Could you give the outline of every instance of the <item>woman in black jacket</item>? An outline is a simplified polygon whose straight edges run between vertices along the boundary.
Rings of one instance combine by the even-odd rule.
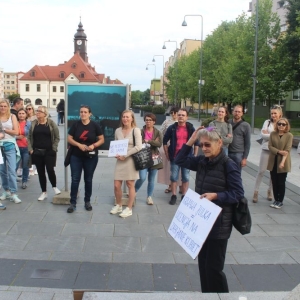
[[[175,159],[175,163],[182,167],[196,171],[195,190],[200,196],[200,198],[206,198],[222,208],[222,210],[200,251],[198,258],[198,263],[200,275],[201,287],[203,293],[228,293],[229,291],[226,276],[223,271],[228,240],[232,230],[232,222],[233,208],[244,195],[240,170],[234,161],[227,157],[222,147],[222,140],[215,128],[211,127],[205,128],[200,126],[193,134],[187,143],[181,149]],[[197,157],[188,156],[192,146],[200,137],[200,146],[204,154]]]

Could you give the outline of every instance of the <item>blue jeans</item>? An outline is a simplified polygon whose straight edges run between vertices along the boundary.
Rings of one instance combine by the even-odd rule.
[[[243,158],[243,153],[239,153],[229,152],[228,156],[237,164],[240,169],[242,168],[241,166],[241,162]]]
[[[222,147],[222,148],[227,156],[228,156],[228,147]]]
[[[141,187],[146,179],[147,175],[147,171],[148,173],[148,180],[147,193],[147,197],[148,197],[152,196],[154,189],[154,185],[155,177],[157,173],[158,169],[154,169],[148,168],[149,169],[144,169],[139,171],[139,175],[140,179],[137,180],[135,184],[135,191],[138,192],[138,191]]]
[[[82,170],[84,171],[85,193],[84,202],[89,202],[92,194],[92,185],[93,175],[95,170],[98,163],[98,156],[89,157],[72,155],[70,159],[71,177],[71,182],[70,203],[76,206],[77,195],[78,193],[79,185],[81,178]]]
[[[8,190],[12,193],[16,193],[17,192],[17,188],[16,167],[16,149],[14,148],[12,149],[7,151],[3,151],[3,157],[4,163],[0,165],[0,174],[2,182],[3,189],[7,192]]]
[[[183,168],[177,165],[172,161],[173,162],[170,162],[171,167],[170,172],[171,170],[170,181],[173,182],[178,182],[179,172],[181,168],[182,181],[183,183],[188,182],[189,182],[189,178],[190,170],[185,168]]]
[[[22,162],[22,182],[26,182],[28,181],[29,171],[28,163],[29,161],[29,155],[28,148],[26,147],[19,147],[21,158],[21,159],[17,164],[17,168],[18,170],[21,160]]]

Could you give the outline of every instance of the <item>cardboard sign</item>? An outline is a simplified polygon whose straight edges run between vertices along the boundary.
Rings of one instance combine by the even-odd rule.
[[[127,155],[128,145],[128,139],[123,139],[125,140],[121,140],[111,141],[110,144],[109,150],[108,157],[114,157],[118,154],[119,155]]]
[[[205,198],[200,199],[200,195],[190,189],[189,188],[180,204],[172,221],[169,227],[168,232],[183,249],[194,259],[197,257],[210,231],[222,209],[221,208]]]

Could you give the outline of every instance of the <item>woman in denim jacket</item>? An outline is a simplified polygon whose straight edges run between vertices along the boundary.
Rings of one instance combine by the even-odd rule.
[[[16,137],[16,141],[19,148],[22,162],[22,188],[25,189],[27,188],[27,185],[29,173],[29,157],[30,157],[28,149],[28,143],[27,138],[31,124],[31,123],[27,118],[27,114],[26,109],[22,108],[20,109],[19,109],[17,113],[17,117],[19,122],[19,133]],[[19,162],[17,165],[17,170],[19,166]]]

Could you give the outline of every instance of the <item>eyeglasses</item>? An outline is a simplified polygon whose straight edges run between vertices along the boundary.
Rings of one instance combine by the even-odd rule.
[[[30,107],[28,108],[25,109],[27,110],[32,110],[32,108]]]
[[[45,113],[45,112],[40,110],[36,110],[37,113]]]
[[[188,115],[183,114],[178,114],[178,117],[183,116],[184,117]]]
[[[272,109],[277,109],[282,107],[279,105],[274,105],[273,104]]]
[[[151,119],[145,119],[145,122],[150,122],[154,120]]]
[[[206,148],[210,148],[211,147],[211,143],[200,143],[199,146],[201,148],[205,147]]]
[[[277,126],[282,126],[284,127],[288,124],[284,123],[277,123]]]

